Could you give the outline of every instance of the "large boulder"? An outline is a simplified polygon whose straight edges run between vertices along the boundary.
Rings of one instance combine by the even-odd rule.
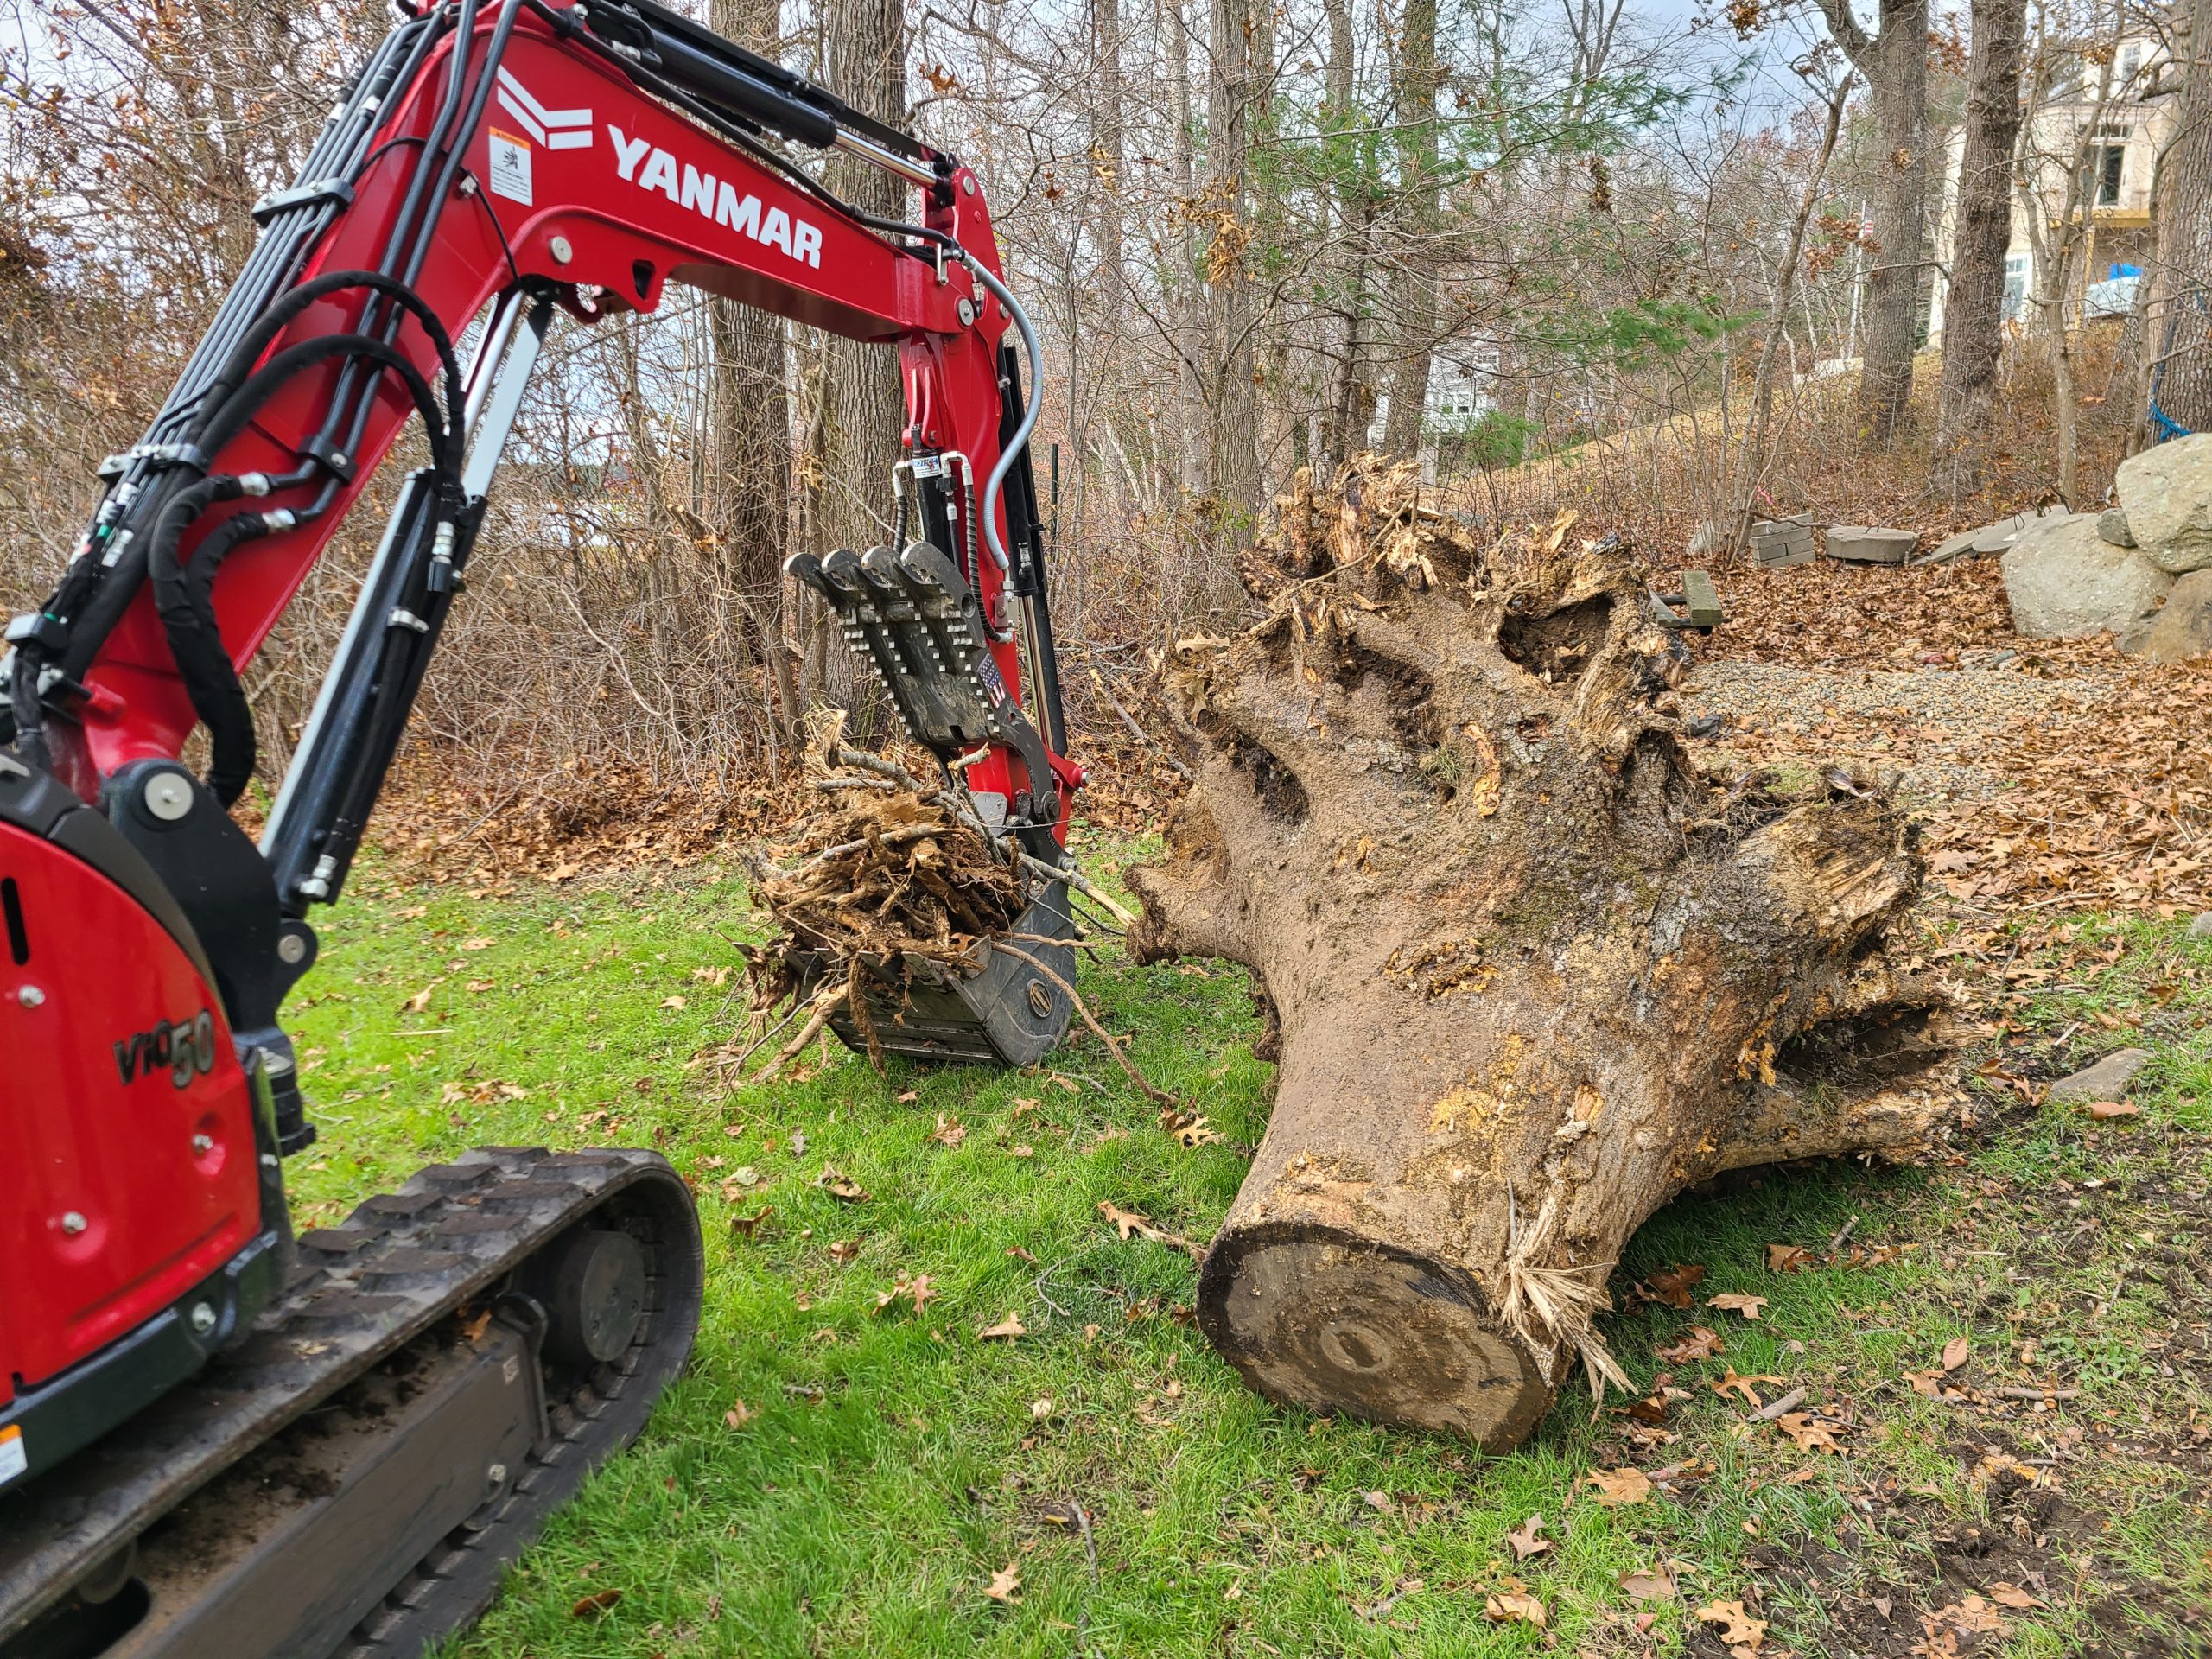
[[[2212,654],[2212,567],[2187,573],[2178,579],[2163,607],[2140,632],[2139,640],[2124,639],[2121,645],[2157,663],[2174,663]]]
[[[2130,531],[2138,544],[2158,568],[2174,575],[2212,565],[2212,432],[2171,440],[2127,459],[2118,469],[2116,486]]]
[[[2173,586],[2174,578],[2147,561],[2140,552],[2120,549],[2099,538],[2095,515],[2073,514],[2041,518],[2024,531],[2003,558],[2002,568],[2016,631],[2029,639],[2074,637],[2123,629],[2153,607]]]

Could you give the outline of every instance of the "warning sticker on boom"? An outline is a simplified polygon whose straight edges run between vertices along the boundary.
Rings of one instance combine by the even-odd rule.
[[[22,1475],[28,1467],[28,1456],[20,1427],[12,1425],[0,1430],[0,1484]]]
[[[493,127],[488,130],[488,189],[494,194],[525,206],[532,205],[532,148],[528,141]]]

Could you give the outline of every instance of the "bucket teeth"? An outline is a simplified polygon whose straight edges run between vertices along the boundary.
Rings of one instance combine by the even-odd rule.
[[[949,761],[987,741],[1013,747],[1020,754],[1033,790],[1040,798],[1054,791],[1043,741],[1011,697],[989,651],[980,603],[966,580],[944,552],[920,542],[899,552],[881,545],[861,556],[841,549],[821,559],[801,552],[786,561],[785,571],[820,593],[839,616],[842,634],[884,684],[916,741]]]

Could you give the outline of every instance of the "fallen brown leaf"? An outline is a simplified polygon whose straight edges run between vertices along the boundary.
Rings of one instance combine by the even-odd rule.
[[[1643,1601],[1670,1599],[1676,1592],[1675,1584],[1664,1564],[1661,1562],[1648,1569],[1622,1574],[1618,1581],[1621,1587],[1633,1600]]]
[[[1725,1602],[1716,1601],[1697,1610],[1694,1616],[1700,1622],[1721,1626],[1719,1639],[1729,1645],[1740,1645],[1755,1650],[1763,1643],[1769,1622],[1751,1617],[1741,1600]]]
[[[1643,1470],[1631,1467],[1609,1471],[1595,1471],[1585,1477],[1585,1483],[1599,1488],[1594,1501],[1602,1506],[1615,1507],[1640,1503],[1649,1497],[1652,1490],[1651,1482]]]
[[[1952,1338],[1947,1342],[1942,1354],[1942,1370],[1946,1372],[1955,1370],[1964,1365],[1971,1354],[1971,1345],[1969,1338],[1962,1335]]]
[[[1996,1605],[2017,1611],[2028,1611],[2045,1605],[2042,1600],[2021,1587],[2006,1582],[1998,1582],[1988,1586],[1988,1599]]]
[[[1803,1247],[1793,1244],[1770,1243],[1765,1247],[1765,1266],[1770,1272],[1780,1274],[1803,1271],[1815,1263],[1812,1252]]]
[[[1510,1531],[1506,1535],[1507,1541],[1513,1550],[1517,1562],[1554,1549],[1554,1542],[1539,1535],[1545,1523],[1541,1514],[1530,1516],[1521,1528]]]
[[[1016,1313],[1010,1312],[1001,1322],[977,1332],[980,1340],[1013,1340],[1025,1336],[1029,1333]]]
[[[1508,1589],[1487,1598],[1484,1608],[1485,1618],[1497,1624],[1524,1623],[1538,1629],[1546,1628],[1547,1611],[1541,1601],[1524,1590]]]
[[[937,1126],[929,1139],[949,1148],[959,1146],[968,1134],[965,1127],[957,1119],[948,1119],[941,1113],[937,1119]]]
[[[725,1413],[724,1421],[726,1427],[734,1430],[745,1427],[758,1415],[758,1412],[741,1399],[734,1399],[732,1408]]]
[[[2098,1120],[2106,1120],[2139,1116],[2142,1109],[2139,1105],[2133,1102],[2103,1101],[2090,1103],[2087,1109],[2090,1117]]]
[[[1205,1115],[1186,1114],[1173,1108],[1166,1108],[1159,1113],[1159,1122],[1182,1147],[1192,1148],[1221,1141],[1224,1137],[1211,1127]]]
[[[832,1165],[825,1165],[821,1174],[814,1180],[813,1185],[826,1191],[832,1196],[844,1202],[855,1203],[866,1201],[869,1196],[867,1191]]]
[[[1692,1327],[1678,1343],[1656,1350],[1656,1357],[1672,1364],[1680,1364],[1703,1358],[1719,1356],[1724,1351],[1722,1341],[1717,1332],[1708,1327],[1699,1325]]]
[[[1760,1409],[1764,1403],[1751,1385],[1762,1383],[1780,1383],[1785,1380],[1779,1376],[1768,1375],[1739,1376],[1729,1366],[1723,1378],[1711,1383],[1713,1391],[1724,1397],[1732,1393],[1738,1394],[1755,1410]]]
[[[570,1618],[582,1618],[595,1616],[613,1607],[621,1599],[623,1592],[620,1588],[611,1587],[582,1597],[571,1605]]]
[[[1018,1561],[1010,1561],[994,1575],[982,1592],[988,1598],[1004,1604],[1013,1604],[1018,1600],[1021,1583],[1017,1573]]]
[[[1757,1321],[1769,1299],[1761,1295],[1732,1293],[1725,1293],[1708,1299],[1706,1306],[1726,1312],[1739,1312],[1746,1320]]]
[[[1821,1423],[1808,1413],[1794,1412],[1785,1414],[1777,1420],[1777,1427],[1802,1449],[1840,1454],[1841,1448],[1834,1437],[1835,1426]]]
[[[1679,1308],[1690,1306],[1692,1289],[1706,1277],[1707,1268],[1701,1264],[1679,1264],[1652,1273],[1643,1283],[1649,1299]]]

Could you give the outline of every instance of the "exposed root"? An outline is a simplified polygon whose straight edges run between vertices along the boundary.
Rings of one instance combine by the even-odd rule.
[[[1071,982],[1040,959],[999,938],[994,941],[994,948],[1003,950],[1046,977],[1070,998],[1071,1007],[1086,1026],[1104,1044],[1122,1070],[1143,1094],[1157,1103],[1173,1107],[1179,1104],[1175,1097],[1152,1086],[1126,1055],[1118,1043],[1095,1018]]]
[[[1631,1383],[1596,1329],[1594,1316],[1612,1307],[1605,1286],[1614,1262],[1562,1266],[1539,1264],[1535,1258],[1554,1248],[1558,1194],[1549,1195],[1535,1224],[1523,1231],[1516,1219],[1512,1241],[1503,1264],[1504,1291],[1498,1316],[1529,1352],[1548,1385],[1557,1385],[1560,1356],[1571,1348],[1582,1361],[1595,1401],[1602,1402],[1606,1384],[1629,1389]]]
[[[836,809],[812,820],[776,860],[753,860],[754,897],[774,921],[781,936],[760,947],[744,947],[749,995],[749,1030],[742,1048],[735,1040],[726,1048],[730,1081],[766,1082],[804,1050],[842,1012],[880,1070],[884,1052],[866,1005],[868,989],[902,988],[929,963],[950,973],[970,971],[978,940],[1003,937],[1015,926],[1040,878],[1020,859],[1017,849],[992,836],[960,799],[933,791],[894,762],[833,747],[833,758],[886,785],[885,790],[841,792]],[[802,1027],[757,1075],[745,1078],[746,1062],[797,1015]]]

